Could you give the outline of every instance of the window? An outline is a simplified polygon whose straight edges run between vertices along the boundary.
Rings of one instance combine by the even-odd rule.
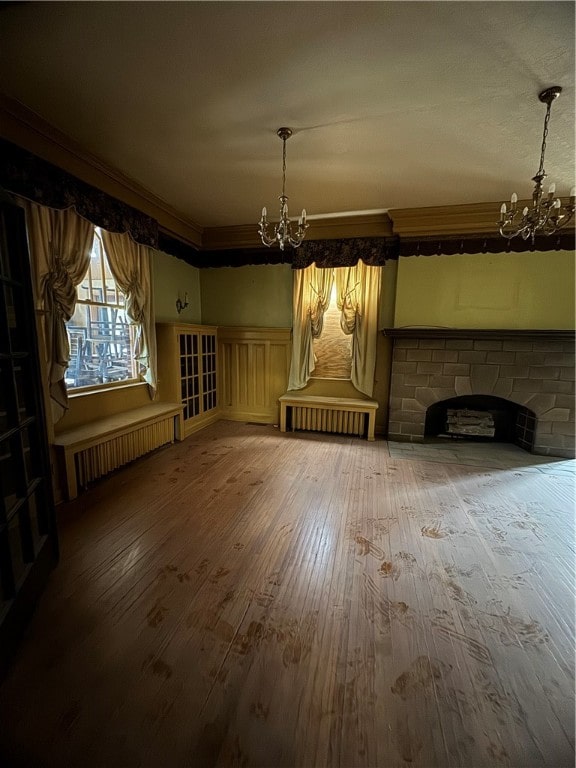
[[[136,326],[128,320],[125,309],[125,296],[117,287],[111,272],[98,228],[96,227],[89,268],[78,289],[78,298],[74,314],[66,324],[70,342],[70,359],[65,378],[67,390],[137,380],[142,367],[134,360]]]
[[[331,291],[329,306],[324,314],[322,332],[319,338],[313,340],[315,358],[316,359],[315,368],[312,374],[313,378],[336,379],[351,379],[352,349],[352,335],[343,333],[341,326],[341,312],[338,308],[336,295],[337,289],[335,282]]]

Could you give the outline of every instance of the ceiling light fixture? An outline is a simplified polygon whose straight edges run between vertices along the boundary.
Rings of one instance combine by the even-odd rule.
[[[258,231],[261,237],[263,244],[269,247],[276,243],[283,251],[287,244],[295,248],[300,246],[305,236],[306,229],[310,226],[306,223],[306,212],[304,208],[298,223],[297,229],[293,232],[293,225],[288,216],[288,198],[285,193],[286,161],[286,141],[292,134],[292,129],[285,127],[277,129],[277,134],[283,142],[283,165],[282,194],[279,198],[280,202],[280,219],[273,229],[273,234],[269,234],[269,223],[267,219],[267,208],[263,207]]]
[[[539,93],[539,100],[547,105],[543,134],[539,169],[532,179],[535,184],[532,196],[532,208],[524,207],[521,218],[517,221],[519,210],[517,204],[518,198],[516,193],[512,193],[510,210],[507,210],[506,203],[502,204],[500,213],[499,230],[501,235],[509,240],[518,235],[525,239],[530,238],[533,245],[536,234],[551,235],[559,229],[564,227],[572,218],[575,208],[576,187],[572,188],[570,192],[570,202],[563,207],[560,198],[555,198],[555,183],[549,186],[547,198],[543,199],[542,184],[547,175],[544,169],[544,161],[549,122],[552,102],[559,96],[562,90],[561,86],[553,86]]]

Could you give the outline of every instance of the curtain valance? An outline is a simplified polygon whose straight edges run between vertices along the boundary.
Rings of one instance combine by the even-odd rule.
[[[354,266],[361,260],[368,266],[384,266],[387,260],[398,258],[400,239],[396,236],[390,237],[356,238],[333,240],[304,241],[300,247],[292,252],[292,269],[304,269],[314,263],[317,268],[329,268],[350,267]]]
[[[79,216],[109,232],[120,233],[127,233],[138,243],[155,248],[158,244],[158,224],[156,220],[100,190],[84,182],[65,171],[4,139],[0,139],[0,185],[10,192],[25,198],[37,204],[54,209],[73,209]]]
[[[566,230],[550,236],[541,235],[536,237],[533,245],[530,240],[524,240],[520,237],[506,240],[498,234],[492,235],[447,235],[412,237],[402,237],[399,246],[399,256],[419,256],[500,253],[544,252],[566,250],[574,250],[576,244],[574,230]]]

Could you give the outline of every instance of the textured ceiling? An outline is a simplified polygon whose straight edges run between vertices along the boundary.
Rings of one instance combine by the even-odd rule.
[[[274,131],[285,124],[295,131],[287,146],[287,191],[292,215],[304,206],[312,214],[502,201],[514,190],[522,197],[529,197],[538,163],[545,106],[538,101],[539,90],[557,83],[565,89],[552,110],[546,169],[559,194],[567,194],[574,181],[574,2],[149,2],[7,3],[0,8],[0,91],[18,100],[101,159],[149,189],[193,221],[206,227],[256,222],[263,204],[274,214],[281,189],[281,143]]]

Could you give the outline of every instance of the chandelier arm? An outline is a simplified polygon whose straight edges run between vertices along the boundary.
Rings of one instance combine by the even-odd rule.
[[[276,237],[270,237],[268,234],[268,223],[264,223],[261,219],[259,226],[258,232],[264,245],[271,247],[276,241]]]

